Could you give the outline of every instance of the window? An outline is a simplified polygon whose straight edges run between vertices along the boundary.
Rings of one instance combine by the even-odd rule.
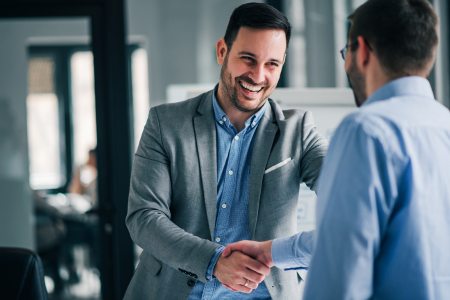
[[[60,149],[61,141],[59,132],[60,124],[58,99],[55,84],[55,60],[53,56],[49,55],[44,56],[34,56],[30,58],[28,78],[29,82],[29,93],[27,100],[29,157],[30,161],[30,184],[33,189],[54,188],[62,185],[66,181],[64,159]]]
[[[73,169],[86,161],[90,149],[95,148],[97,143],[94,80],[93,55],[88,46],[30,46],[29,51],[29,94],[27,100],[29,157],[30,161],[30,184],[32,189],[41,190],[53,190],[59,192],[65,192],[71,177]],[[134,139],[138,141],[147,117],[149,106],[147,55],[146,51],[137,45],[129,46],[130,72],[132,90],[134,122]]]
[[[293,0],[289,1],[285,1],[285,11],[286,11],[292,27],[290,44],[288,51],[288,85],[291,86],[304,87],[307,85],[306,76],[306,58],[305,35],[305,29],[304,8],[303,1],[298,1]]]
[[[82,50],[83,51],[75,51],[70,57],[70,76],[72,112],[73,149],[74,165],[78,166],[84,163],[88,158],[88,154],[89,150],[95,148],[97,143],[96,130],[94,77],[93,56],[91,52]]]
[[[136,148],[137,146],[142,132],[146,122],[150,105],[149,98],[148,75],[148,71],[147,52],[142,48],[134,48],[131,53],[131,87],[133,103],[134,129],[134,143]]]

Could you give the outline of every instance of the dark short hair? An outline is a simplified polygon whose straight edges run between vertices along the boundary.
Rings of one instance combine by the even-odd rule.
[[[246,3],[234,9],[231,15],[225,34],[224,39],[228,49],[231,49],[233,43],[241,27],[245,27],[257,29],[280,29],[284,31],[286,36],[286,49],[288,46],[291,33],[291,26],[286,16],[275,8],[265,3]]]
[[[425,71],[429,72],[435,57],[435,53],[438,42],[438,35],[437,30],[438,18],[431,5],[427,0],[369,0],[357,8],[348,18],[351,23],[349,34],[349,39],[350,43],[356,40],[358,36],[362,36],[377,55],[383,68],[391,75],[396,76],[400,76],[411,75],[418,71]],[[357,47],[356,43],[350,47],[353,52]]]

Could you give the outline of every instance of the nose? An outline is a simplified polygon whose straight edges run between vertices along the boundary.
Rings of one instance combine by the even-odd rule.
[[[251,73],[249,75],[253,82],[257,84],[263,83],[265,80],[265,75],[266,77],[265,70],[266,72],[264,64],[256,64],[252,69]]]

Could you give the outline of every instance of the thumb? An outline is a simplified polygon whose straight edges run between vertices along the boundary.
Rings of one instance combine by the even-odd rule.
[[[233,250],[231,246],[227,246],[222,253],[223,258],[224,257],[228,257],[230,254],[231,256],[231,254]]]
[[[230,243],[232,244],[227,245],[223,252],[223,256],[226,257],[230,255],[234,251],[239,251],[245,253],[244,250],[243,252],[244,246],[243,241],[239,241],[241,242]]]

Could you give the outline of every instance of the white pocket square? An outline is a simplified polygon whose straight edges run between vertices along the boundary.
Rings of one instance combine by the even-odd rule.
[[[265,170],[264,174],[267,174],[285,165],[292,160],[291,157],[288,158],[272,166]]]

